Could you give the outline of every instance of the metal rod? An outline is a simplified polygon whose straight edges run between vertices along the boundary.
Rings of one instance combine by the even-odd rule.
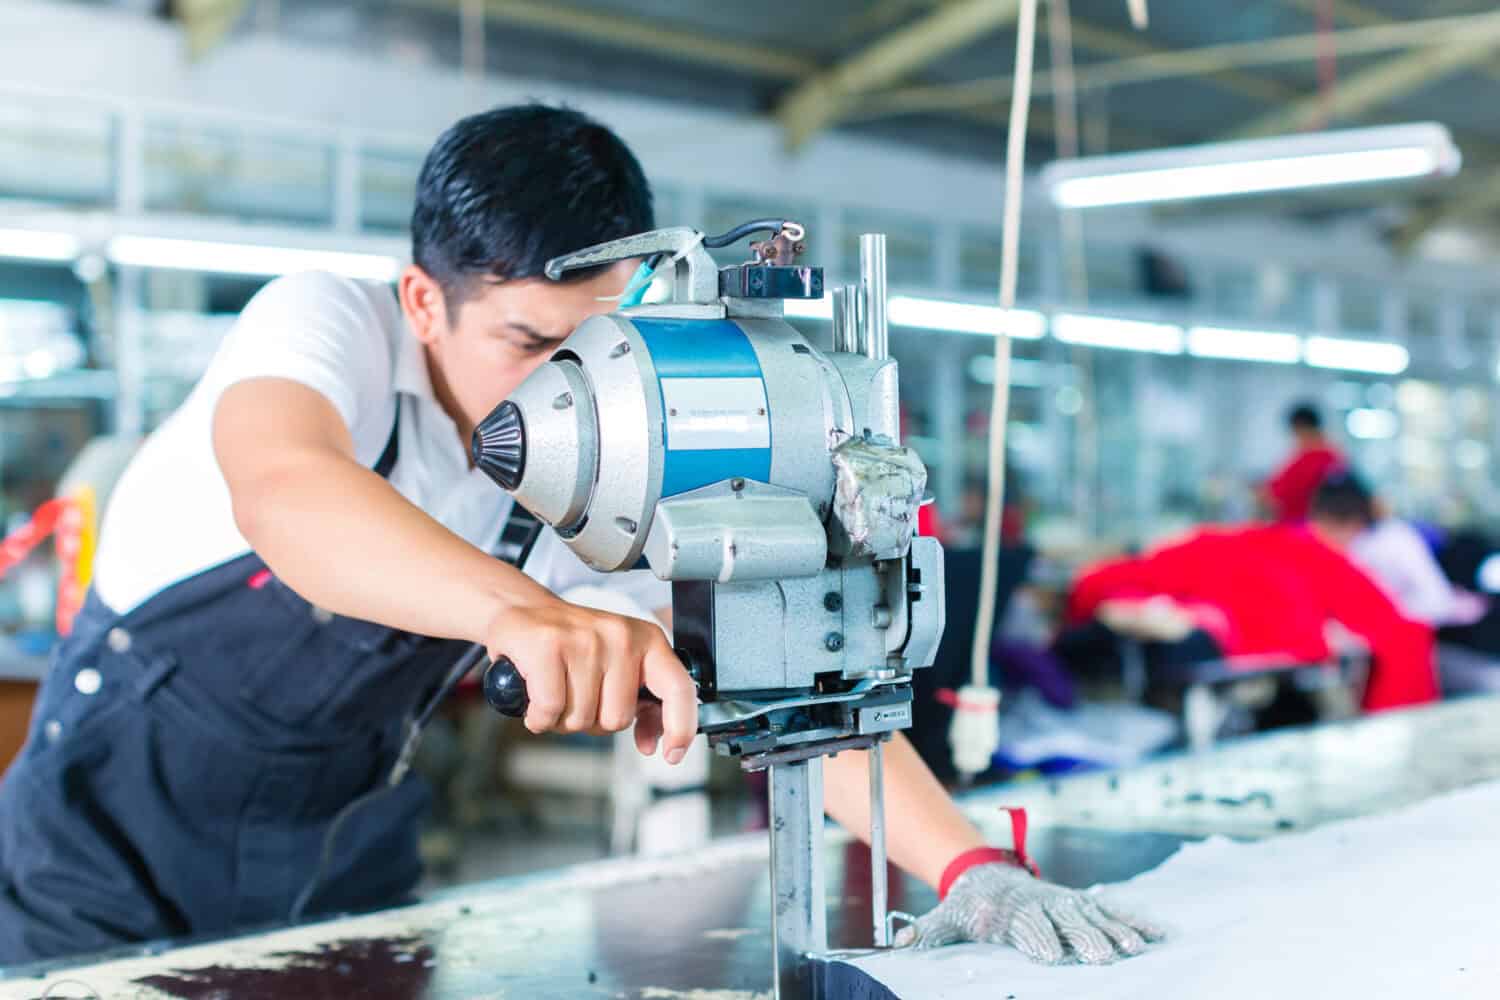
[[[857,350],[856,346],[858,337],[857,314],[849,310],[850,291],[846,285],[832,289],[832,318],[833,348],[834,352],[853,353]]]
[[[823,804],[822,757],[771,766],[770,771],[772,920],[775,1000],[813,1000],[815,995],[814,970],[810,955],[827,952],[826,908],[823,857]]]
[[[878,948],[889,948],[887,855],[883,777],[883,742],[877,742],[870,748],[868,761],[869,771],[871,823],[870,853],[871,857],[871,894],[874,945]]]
[[[849,339],[851,353],[864,354],[867,336],[865,325],[864,299],[862,287],[857,284],[845,285],[844,304],[846,328],[851,332]]]
[[[863,293],[865,322],[864,327],[864,353],[872,360],[885,360],[889,355],[889,346],[887,316],[887,287],[886,238],[884,234],[861,234],[860,239],[860,286]]]

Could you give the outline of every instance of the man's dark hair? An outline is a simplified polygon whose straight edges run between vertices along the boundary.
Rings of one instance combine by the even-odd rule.
[[[1335,471],[1326,476],[1314,496],[1310,511],[1311,517],[1339,523],[1357,522],[1366,527],[1376,521],[1373,497],[1369,489],[1354,473],[1347,471]]]
[[[1310,403],[1299,403],[1288,412],[1287,423],[1294,430],[1321,431],[1323,425],[1319,410]]]
[[[652,195],[641,166],[627,146],[612,131],[578,111],[536,104],[497,108],[462,119],[444,132],[429,152],[419,175],[412,221],[413,261],[440,284],[452,309],[466,299],[478,281],[507,281],[541,276],[547,259],[581,248],[654,228]],[[598,273],[599,268],[569,273],[570,280]]]

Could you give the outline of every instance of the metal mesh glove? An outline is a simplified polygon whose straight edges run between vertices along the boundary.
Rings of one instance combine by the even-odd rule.
[[[1020,867],[1004,863],[975,865],[956,879],[943,902],[897,934],[896,947],[933,948],[961,942],[982,942],[1011,945],[1032,960],[1049,963],[1063,962],[1070,953],[1079,961],[1091,964],[1106,963],[1143,952],[1148,942],[1160,940],[1164,934],[1151,924],[1109,907],[1087,893],[1044,882]]]

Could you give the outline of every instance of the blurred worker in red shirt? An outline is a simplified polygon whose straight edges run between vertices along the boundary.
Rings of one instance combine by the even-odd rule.
[[[1405,618],[1387,595],[1343,554],[1336,540],[1324,536],[1320,521],[1305,525],[1200,528],[1180,540],[1138,556],[1109,561],[1088,568],[1076,583],[1067,607],[1067,624],[1078,627],[1092,621],[1105,603],[1169,600],[1221,654],[1230,657],[1286,657],[1299,662],[1317,663],[1332,655],[1324,627],[1330,621],[1337,622],[1367,643],[1373,660],[1362,707],[1377,710],[1423,703],[1437,698],[1433,629]]]
[[[1317,409],[1311,405],[1304,403],[1294,407],[1288,415],[1287,421],[1295,442],[1295,451],[1278,472],[1263,484],[1259,491],[1260,503],[1274,520],[1285,523],[1297,523],[1307,519],[1315,493],[1328,474],[1344,466],[1345,459],[1324,434],[1321,417]]]

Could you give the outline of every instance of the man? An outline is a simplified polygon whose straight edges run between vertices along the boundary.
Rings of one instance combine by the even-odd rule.
[[[1260,488],[1259,497],[1262,506],[1274,520],[1283,523],[1299,523],[1307,518],[1312,499],[1318,487],[1327,475],[1344,464],[1343,456],[1324,435],[1321,417],[1317,409],[1309,404],[1303,403],[1294,407],[1288,415],[1287,422],[1294,439],[1294,453],[1274,475]]]
[[[1393,516],[1380,516],[1375,499],[1365,485],[1353,474],[1339,470],[1326,478],[1313,498],[1310,517],[1311,526],[1325,542],[1342,551],[1388,595],[1407,619],[1434,627],[1471,625],[1485,615],[1487,603],[1482,597],[1454,586],[1446,576],[1425,539],[1409,522]]]
[[[43,687],[25,752],[0,787],[0,964],[160,937],[215,934],[301,915],[389,905],[405,898],[417,881],[416,831],[426,792],[414,778],[386,786],[405,716],[469,642],[513,659],[530,689],[526,726],[534,732],[634,732],[637,748],[679,762],[696,730],[696,688],[655,624],[566,604],[551,593],[583,582],[630,590],[646,608],[667,608],[670,589],[647,575],[593,575],[550,534],[540,541],[526,575],[488,555],[512,502],[467,462],[471,430],[582,322],[623,290],[635,264],[621,263],[558,285],[541,277],[550,256],[653,228],[651,193],[635,158],[613,133],[576,112],[533,105],[495,110],[460,121],[439,139],[421,169],[413,218],[413,260],[395,289],[314,273],[273,281],[248,306],[190,398],[149,440],[117,488],[104,528],[95,588]],[[1141,950],[1150,929],[1109,916],[1088,896],[1046,884],[985,843],[902,739],[887,754],[889,841],[894,861],[944,891],[947,901],[907,934],[920,945],[981,937],[1012,943],[1037,959],[1104,961]],[[827,763],[827,811],[857,832],[868,830],[866,759],[846,752]],[[660,706],[637,704],[642,685],[660,698]]]

